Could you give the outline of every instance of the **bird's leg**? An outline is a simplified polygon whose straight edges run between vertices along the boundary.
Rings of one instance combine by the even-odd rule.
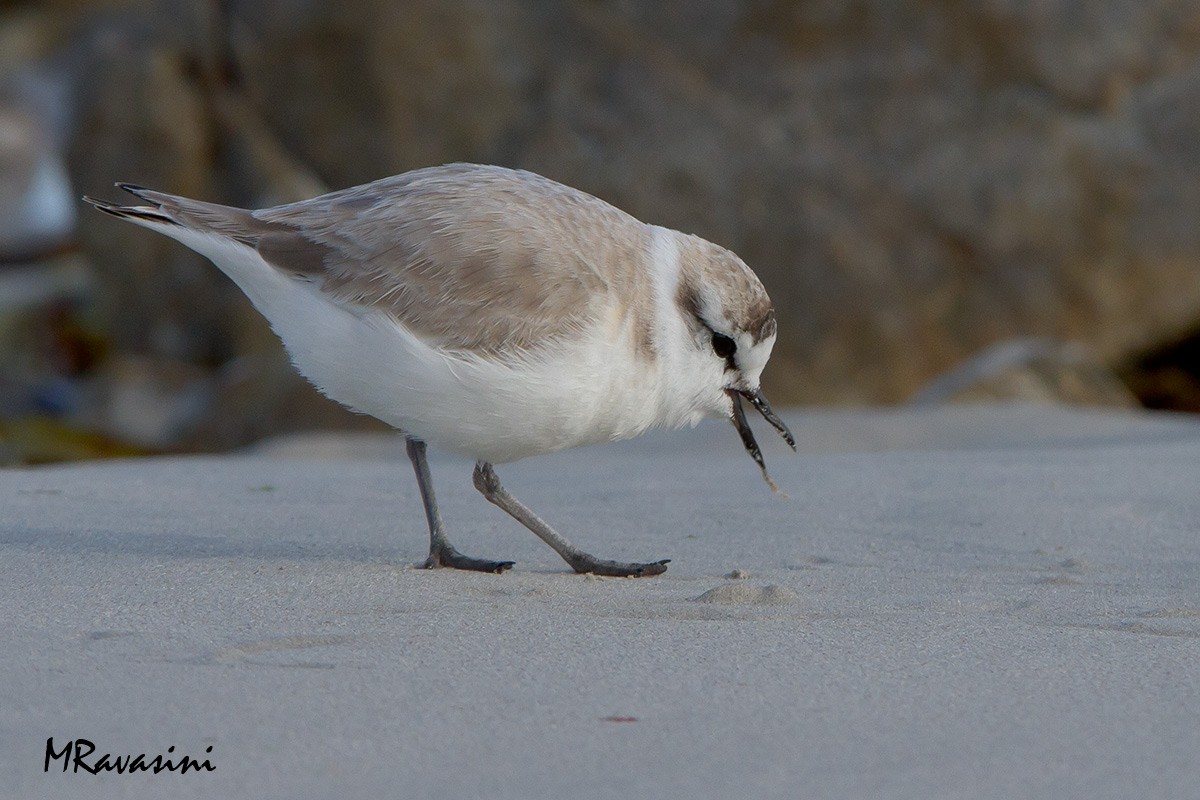
[[[556,551],[576,572],[619,577],[636,577],[657,575],[666,571],[669,559],[648,563],[625,563],[599,559],[575,547],[505,489],[501,484],[492,464],[482,461],[477,461],[473,476],[474,485],[488,501],[499,507],[530,530]]]
[[[423,567],[429,569],[443,567],[486,572],[500,573],[512,567],[514,562],[500,562],[471,558],[460,553],[450,544],[444,530],[433,489],[431,475],[426,457],[426,443],[418,438],[406,437],[407,454],[413,465],[420,491],[430,532],[430,553]]]

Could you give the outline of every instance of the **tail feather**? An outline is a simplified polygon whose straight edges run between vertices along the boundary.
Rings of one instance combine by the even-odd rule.
[[[117,187],[150,204],[146,206],[125,206],[85,196],[84,200],[99,210],[117,217],[137,222],[163,223],[223,235],[254,247],[263,232],[276,226],[256,220],[248,210],[195,200],[149,189],[135,184],[118,182]]]

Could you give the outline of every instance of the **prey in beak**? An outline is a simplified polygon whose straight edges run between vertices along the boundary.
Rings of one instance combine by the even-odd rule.
[[[741,401],[745,399],[773,426],[792,449],[796,450],[794,437],[782,420],[773,412],[761,390],[748,391],[739,389],[728,388],[724,390],[730,398],[732,405],[731,421],[741,437],[744,447],[760,468],[764,479],[774,492],[780,492],[779,487],[768,474],[763,456],[747,420]]]

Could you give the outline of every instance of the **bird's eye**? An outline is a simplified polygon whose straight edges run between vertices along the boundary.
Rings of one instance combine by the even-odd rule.
[[[733,356],[737,349],[736,343],[729,337],[719,333],[714,332],[712,338],[712,346],[715,353],[718,357],[727,359]]]

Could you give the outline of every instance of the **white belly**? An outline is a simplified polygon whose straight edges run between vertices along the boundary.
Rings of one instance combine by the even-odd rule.
[[[645,365],[621,354],[621,340],[607,341],[595,335],[558,351],[543,351],[537,359],[505,364],[481,357],[446,354],[430,347],[389,318],[379,314],[357,317],[318,301],[342,317],[334,323],[327,310],[272,321],[298,369],[330,398],[376,417],[412,435],[478,459],[501,463],[551,451],[639,435],[657,422],[657,404],[644,391],[654,375]]]

